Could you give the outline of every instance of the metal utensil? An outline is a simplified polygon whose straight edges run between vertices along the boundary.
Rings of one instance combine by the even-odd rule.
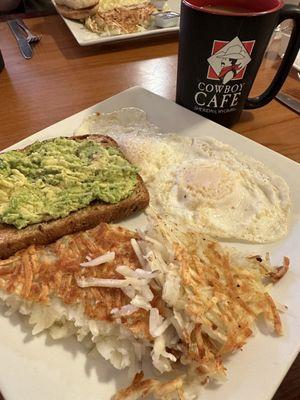
[[[20,49],[22,56],[26,59],[31,59],[33,54],[31,46],[24,35],[23,31],[20,27],[16,20],[12,20],[7,22],[12,32],[16,39]]]
[[[276,95],[276,99],[293,110],[300,114],[300,100],[297,99],[292,96],[285,94],[287,93],[280,92]]]
[[[28,43],[36,43],[41,40],[42,36],[41,35],[37,35],[31,32],[23,21],[24,20],[18,19],[16,19],[17,24],[20,26],[27,35],[26,39]]]

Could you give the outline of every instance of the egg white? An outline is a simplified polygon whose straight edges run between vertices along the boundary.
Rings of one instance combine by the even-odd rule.
[[[171,134],[161,134],[156,126],[150,123],[142,110],[128,108],[111,113],[91,116],[84,121],[77,133],[97,133],[109,135],[116,140],[127,158],[133,163],[138,166],[150,192],[151,206],[159,216],[171,219],[179,223],[187,230],[192,229],[219,239],[230,239],[261,243],[272,242],[285,236],[288,229],[288,219],[291,205],[289,189],[284,179],[275,174],[261,162],[247,156],[230,146],[211,138],[193,138]]]

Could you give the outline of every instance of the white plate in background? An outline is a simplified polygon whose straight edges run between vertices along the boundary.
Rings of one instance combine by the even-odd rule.
[[[228,379],[223,385],[210,387],[201,391],[199,399],[204,400],[270,400],[300,350],[300,190],[299,182],[300,170],[299,164],[228,129],[218,125],[142,88],[135,87],[123,92],[47,128],[18,143],[10,148],[24,147],[36,140],[64,135],[69,136],[79,126],[83,118],[95,111],[108,112],[125,107],[137,107],[145,110],[150,121],[157,125],[165,132],[177,132],[182,135],[195,136],[212,136],[263,162],[275,172],[284,177],[290,186],[293,205],[292,215],[289,234],[286,238],[272,245],[246,245],[250,252],[271,250],[273,262],[279,263],[284,255],[290,256],[291,269],[283,279],[276,284],[272,291],[273,297],[280,303],[288,306],[288,311],[281,316],[286,334],[282,337],[268,336],[257,330],[255,337],[251,338],[243,350],[231,356],[225,363],[228,370]],[[8,318],[3,316],[3,310],[0,306],[0,388],[6,400],[109,400],[117,388],[129,383],[126,371],[121,372],[116,370],[99,355],[93,356],[71,337],[58,341],[51,340],[45,333],[32,337],[26,318],[18,315]],[[131,219],[129,226],[140,225],[144,219],[140,217]]]
[[[96,33],[89,31],[81,22],[68,19],[61,16],[76,40],[80,46],[85,46],[97,44],[101,44],[119,41],[127,41],[132,39],[145,38],[153,36],[160,36],[179,31],[179,26],[168,28],[162,28],[148,29],[142,32],[138,32],[134,33],[111,36],[102,37]],[[168,5],[171,11],[180,12],[180,8],[181,0],[168,0]],[[52,0],[54,6],[56,1]],[[57,11],[59,13],[58,8]]]

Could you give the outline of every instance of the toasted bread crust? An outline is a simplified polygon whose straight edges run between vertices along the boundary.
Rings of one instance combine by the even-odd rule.
[[[113,222],[127,217],[134,213],[147,207],[149,203],[149,194],[140,175],[135,192],[129,197],[116,204],[110,204],[98,201],[95,201],[88,206],[77,211],[72,212],[66,217],[32,225],[20,230],[10,225],[4,224],[0,224],[0,258],[6,258],[13,254],[17,251],[27,247],[32,244],[47,244],[52,242],[65,235],[74,233],[79,231],[93,228],[101,222]],[[70,140],[79,140],[88,139],[96,141],[106,146],[115,147],[119,147],[112,138],[100,135],[86,135],[70,138]]]
[[[61,5],[65,6],[74,10],[83,9],[95,6],[96,5],[98,5],[99,1],[100,0],[55,0],[55,2],[57,5]]]
[[[60,14],[64,17],[69,19],[80,20],[85,19],[96,14],[98,9],[98,3],[95,5],[90,7],[79,9],[73,9],[63,5],[56,4],[56,7]]]

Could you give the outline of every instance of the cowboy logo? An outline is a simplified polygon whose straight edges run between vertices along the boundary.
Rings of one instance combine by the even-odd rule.
[[[254,47],[255,41],[245,41],[241,42],[239,38],[237,37],[230,42],[214,40],[212,52],[212,56],[208,58],[209,68],[207,78],[214,80],[220,80],[224,85],[230,81],[243,79],[247,66],[251,60],[250,56]]]

